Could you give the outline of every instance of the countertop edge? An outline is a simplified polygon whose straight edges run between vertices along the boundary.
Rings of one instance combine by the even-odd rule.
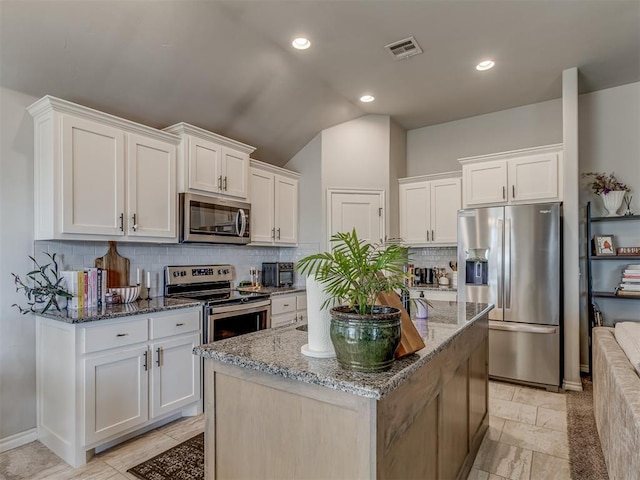
[[[426,352],[426,347],[410,356],[419,356],[417,360],[398,372],[386,381],[385,385],[381,387],[358,386],[351,382],[333,378],[329,378],[316,373],[305,371],[294,370],[288,367],[283,367],[261,361],[254,360],[231,353],[220,352],[211,350],[202,345],[194,348],[193,353],[204,358],[219,361],[226,364],[233,365],[287,378],[305,383],[321,386],[348,393],[355,394],[362,397],[380,400],[400,386],[413,373],[450,345],[450,343],[486,314],[495,306],[489,303],[484,309],[477,313],[458,328],[455,333],[433,350]],[[284,334],[290,331],[294,331],[299,325],[286,326],[275,329]],[[249,335],[261,334],[260,331]]]
[[[202,306],[201,301],[181,299],[171,299],[164,297],[157,297],[151,300],[139,300],[130,304],[120,304],[100,309],[96,308],[86,309],[83,312],[65,309],[61,312],[54,312],[48,311],[44,313],[37,313],[36,316],[54,320],[69,324],[84,324],[104,320],[133,316],[144,315],[166,311],[198,307]],[[79,314],[87,316],[74,316]]]

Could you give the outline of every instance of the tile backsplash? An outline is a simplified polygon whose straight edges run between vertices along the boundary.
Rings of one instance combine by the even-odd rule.
[[[163,268],[167,265],[230,264],[235,267],[235,284],[243,280],[250,280],[249,269],[253,267],[260,269],[262,262],[280,261],[285,262],[296,262],[306,256],[320,251],[320,243],[309,243],[301,244],[296,248],[220,245],[123,243],[117,243],[118,254],[130,260],[130,284],[136,284],[136,269],[151,273],[151,297],[162,296],[164,287]],[[96,258],[105,255],[108,249],[108,241],[35,241],[34,246],[35,257],[40,261],[44,252],[57,254],[61,269],[72,270],[93,267]],[[456,261],[457,248],[451,247],[410,248],[411,260],[415,266],[422,267],[446,266],[449,271],[449,261]],[[296,274],[296,284],[304,286],[305,281],[303,275]]]
[[[135,243],[117,243],[117,250],[120,255],[130,260],[130,284],[136,284],[136,269],[151,273],[151,297],[162,296],[164,287],[163,268],[167,265],[230,264],[235,267],[235,283],[244,280],[249,280],[249,268],[254,267],[261,269],[262,262],[283,261],[295,262],[305,256],[319,251],[319,244],[302,244],[295,248],[260,247],[248,246],[219,245],[179,244],[166,245]],[[73,270],[93,267],[96,258],[105,255],[108,249],[108,242],[72,241],[35,241],[34,250],[37,259],[42,261],[42,252],[57,253],[60,269]],[[298,276],[298,285],[304,285],[304,279]]]
[[[457,247],[426,247],[424,248],[410,248],[409,250],[411,261],[416,267],[446,267],[447,271],[450,272],[449,262],[457,262]]]

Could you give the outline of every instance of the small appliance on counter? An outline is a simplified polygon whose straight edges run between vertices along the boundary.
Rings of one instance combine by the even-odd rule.
[[[291,287],[294,283],[294,262],[266,262],[262,264],[262,285],[266,287]]]

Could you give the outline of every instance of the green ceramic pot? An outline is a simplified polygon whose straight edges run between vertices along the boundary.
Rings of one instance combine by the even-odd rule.
[[[362,315],[355,313],[348,306],[339,306],[331,309],[331,315],[330,336],[335,349],[337,359],[341,367],[347,370],[370,373],[384,371],[390,368],[395,358],[395,352],[400,342],[401,334],[401,312],[397,308],[382,306],[375,306],[372,314]]]

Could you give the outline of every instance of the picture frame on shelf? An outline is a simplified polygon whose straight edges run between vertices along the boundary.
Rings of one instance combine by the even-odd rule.
[[[599,235],[594,235],[593,240],[594,250],[595,256],[616,256],[616,251],[614,241],[614,235],[610,234],[603,234]]]

